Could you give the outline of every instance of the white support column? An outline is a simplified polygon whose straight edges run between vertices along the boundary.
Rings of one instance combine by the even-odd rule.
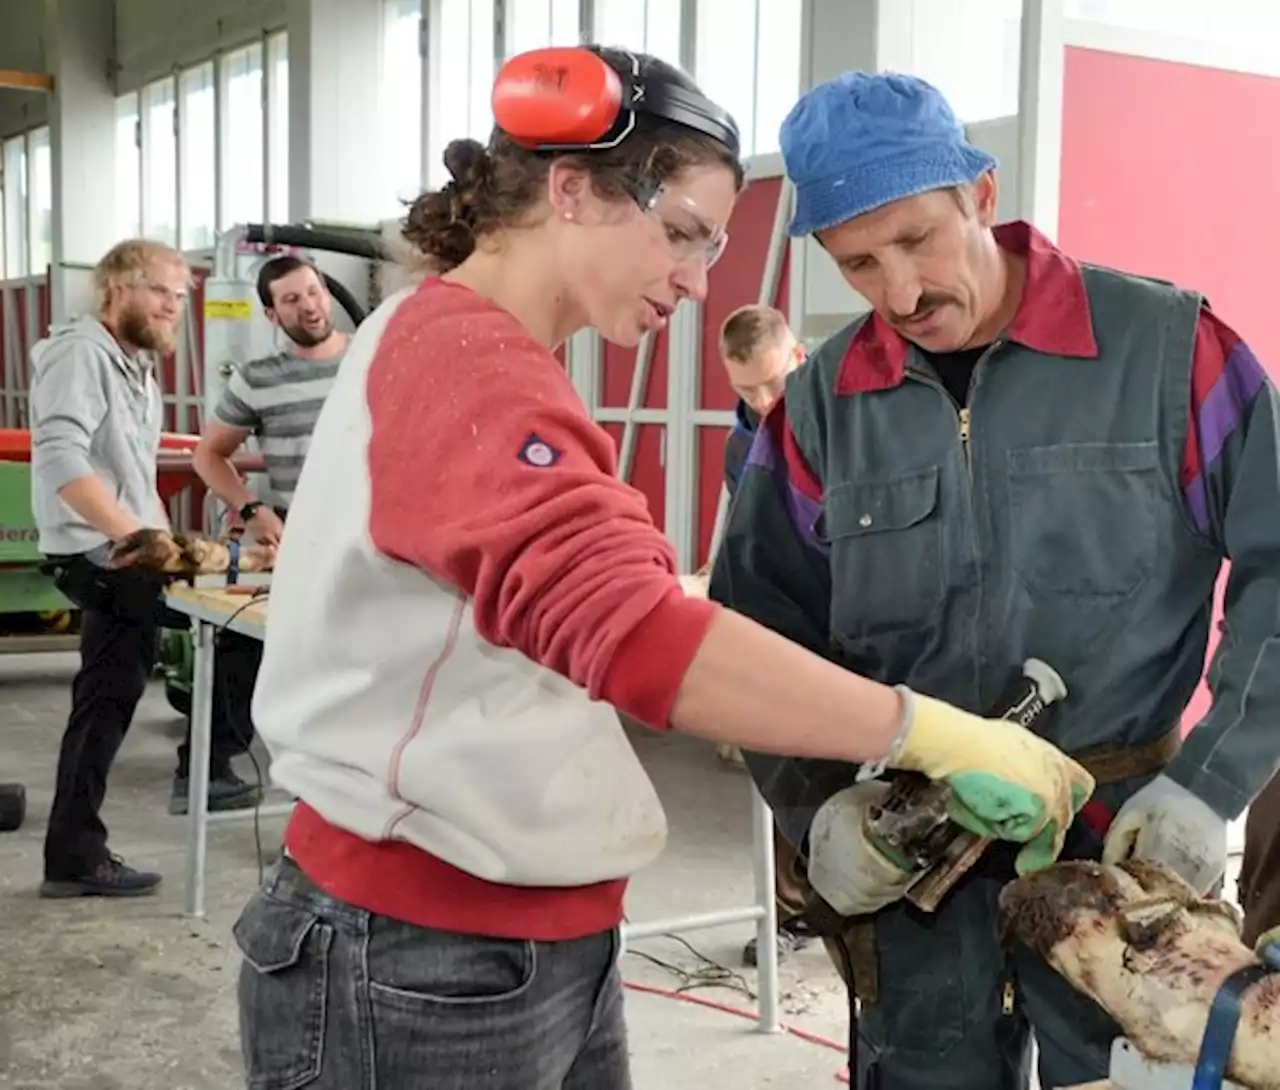
[[[567,344],[566,359],[568,374],[588,413],[594,419],[598,419],[596,414],[599,407],[599,390],[603,360],[603,345],[599,336],[594,330],[584,329],[573,335]]]
[[[668,421],[664,435],[665,475],[665,534],[675,548],[680,571],[691,572],[697,567],[696,546],[696,522],[698,509],[699,478],[697,434],[694,419],[699,393],[700,378],[705,362],[702,358],[703,311],[700,304],[686,301],[679,305],[670,320],[668,346]]]
[[[387,214],[378,144],[383,38],[383,0],[289,0],[287,9],[289,41],[289,217],[291,221],[318,220],[376,223]]]
[[[47,0],[45,6],[45,41],[48,54],[48,69],[55,81],[49,109],[52,189],[52,236],[51,317],[55,324],[92,306],[93,297],[85,267],[94,265],[115,241],[115,97],[111,70],[114,35],[114,6],[95,0]]]
[[[1031,223],[1051,239],[1056,239],[1059,223],[1059,195],[1062,125],[1064,63],[1063,0],[1023,0],[1022,9],[1018,128],[1018,208],[1020,217]]]

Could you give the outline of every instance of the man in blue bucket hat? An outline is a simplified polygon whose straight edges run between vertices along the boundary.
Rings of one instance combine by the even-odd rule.
[[[851,72],[806,92],[782,125],[781,148],[796,200],[791,235],[813,237],[872,308],[827,341],[788,380],[784,397],[759,428],[712,577],[711,596],[858,672],[986,711],[1032,656],[1056,669],[1069,692],[1035,727],[1092,771],[1099,787],[1070,831],[1061,858],[1152,861],[1173,869],[1203,893],[1225,872],[1225,829],[1270,778],[1280,758],[1280,464],[1278,395],[1251,351],[1195,291],[1077,262],[1024,222],[996,225],[996,160],[971,145],[945,99],[928,83],[905,75]],[[857,1085],[867,1090],[1027,1087],[1034,1031],[1043,1086],[1069,1086],[1105,1077],[1116,1025],[1026,948],[1001,944],[996,898],[1015,873],[1013,852],[997,846],[928,914],[904,898],[910,877],[864,838],[864,820],[886,787],[847,765],[746,756],[783,832],[806,858],[811,885],[840,920],[833,940],[860,1013],[850,1041]],[[1216,576],[1230,559],[1225,635],[1208,671],[1213,705],[1183,742],[1179,720],[1202,676]]]

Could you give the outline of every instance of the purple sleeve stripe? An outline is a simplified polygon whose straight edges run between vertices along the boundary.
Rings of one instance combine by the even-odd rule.
[[[829,547],[818,538],[815,528],[821,511],[820,504],[798,490],[787,478],[784,460],[777,449],[769,428],[761,426],[757,431],[748,456],[747,465],[768,472],[779,486],[783,487],[785,504],[793,529],[805,545],[825,555],[829,552]]]
[[[1266,380],[1265,372],[1247,344],[1238,341],[1228,356],[1221,374],[1195,411],[1199,456],[1199,471],[1183,488],[1184,500],[1198,530],[1207,536],[1212,536],[1206,475],[1250,410]]]
[[[1249,411],[1266,380],[1265,372],[1247,344],[1239,341],[1230,352],[1221,375],[1207,393],[1195,414],[1201,461],[1201,474],[1220,455],[1229,438]]]

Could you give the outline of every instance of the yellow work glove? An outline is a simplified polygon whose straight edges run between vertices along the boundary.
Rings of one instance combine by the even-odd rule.
[[[899,686],[904,702],[904,725],[898,748],[884,762],[887,766],[919,772],[933,780],[945,782],[952,789],[951,819],[975,835],[1023,843],[1016,865],[1020,875],[1051,865],[1060,853],[1068,827],[1094,790],[1094,780],[1083,767],[1023,726],[1004,720],[987,720]]]

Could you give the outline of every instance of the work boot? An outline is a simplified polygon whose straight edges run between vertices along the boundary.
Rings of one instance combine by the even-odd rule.
[[[261,793],[258,787],[243,780],[228,766],[212,775],[210,780],[207,807],[208,813],[252,808],[260,801]],[[175,774],[168,809],[171,815],[183,815],[188,814],[189,776]]]
[[[782,962],[787,956],[807,946],[814,937],[800,920],[782,922],[776,933],[778,961]],[[743,953],[743,964],[749,967],[758,967],[758,948],[757,941],[754,937],[745,945]]]
[[[142,896],[153,893],[162,881],[161,874],[139,871],[127,865],[118,856],[110,855],[88,873],[78,877],[58,879],[46,877],[39,890],[39,897],[49,899],[60,899],[84,896],[120,897]]]

